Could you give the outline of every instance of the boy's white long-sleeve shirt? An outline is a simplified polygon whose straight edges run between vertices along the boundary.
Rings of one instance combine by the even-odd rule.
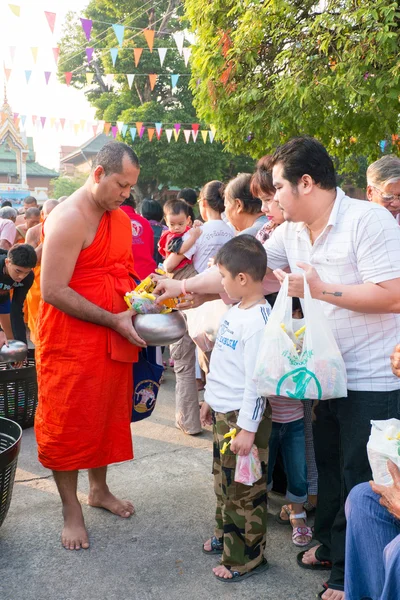
[[[234,306],[224,316],[219,329],[216,342],[211,356],[210,371],[207,377],[205,396],[205,400],[214,411],[224,413],[239,409],[239,416],[237,422],[239,427],[248,431],[256,432],[265,408],[265,399],[258,396],[255,383],[252,378],[264,328],[267,322],[270,311],[270,306],[267,302],[248,309],[240,309],[238,305]]]

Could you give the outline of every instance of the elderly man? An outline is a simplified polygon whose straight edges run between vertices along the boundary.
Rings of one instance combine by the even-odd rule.
[[[138,346],[146,345],[133,328],[131,311],[126,310],[124,294],[136,286],[132,252],[132,232],[130,220],[119,207],[129,197],[132,186],[136,184],[140,171],[137,157],[130,147],[122,143],[108,143],[100,150],[86,183],[53,211],[45,222],[41,276],[42,303],[39,310],[37,332],[39,403],[35,420],[35,426],[40,462],[53,472],[63,506],[64,527],[61,537],[63,546],[71,551],[89,547],[89,540],[77,494],[78,470],[89,469],[89,505],[106,509],[123,518],[130,517],[134,511],[132,503],[116,498],[110,491],[106,483],[107,465],[131,459],[133,455],[130,422],[132,403],[132,363],[138,360]]]
[[[400,160],[397,156],[391,155],[386,155],[369,166],[367,170],[367,197],[369,201],[379,204],[389,210],[400,226]]]
[[[5,207],[0,210],[0,249],[8,251],[15,242],[17,234],[15,223],[17,216],[17,212],[14,208],[10,207]]]

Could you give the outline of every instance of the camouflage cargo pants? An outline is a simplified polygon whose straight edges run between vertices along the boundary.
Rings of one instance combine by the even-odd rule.
[[[224,542],[221,564],[226,566],[243,574],[253,569],[262,562],[266,543],[267,509],[266,475],[267,473],[268,445],[271,429],[270,408],[268,404],[256,434],[255,440],[262,466],[262,478],[251,487],[234,481],[236,462],[236,455],[232,453],[229,446],[224,455],[220,453],[224,440],[223,436],[232,428],[236,427],[240,431],[236,424],[239,411],[233,411],[225,414],[213,412],[213,434],[214,438],[213,453],[213,468],[215,492],[217,498],[215,536]]]

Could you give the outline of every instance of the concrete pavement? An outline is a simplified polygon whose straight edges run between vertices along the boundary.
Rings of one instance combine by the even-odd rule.
[[[269,509],[270,514],[266,557],[271,565],[267,572],[233,585],[219,583],[210,570],[217,562],[215,557],[201,553],[202,542],[212,534],[214,503],[213,485],[211,472],[212,438],[210,430],[197,437],[186,436],[174,427],[174,377],[170,368],[162,386],[155,412],[151,418],[132,426],[135,451],[135,461],[111,466],[109,470],[109,484],[114,494],[133,500],[137,513],[130,519],[124,520],[102,510],[84,506],[83,510],[90,537],[91,547],[85,551],[65,551],[60,544],[61,519],[60,504],[53,478],[37,461],[36,445],[32,428],[24,433],[11,507],[0,532],[0,600],[201,600],[209,598],[255,600],[312,600],[330,572],[315,573],[303,570],[296,565],[296,554],[300,551],[291,542],[291,528],[277,524],[272,517],[283,502],[283,498],[271,494]],[[84,504],[88,492],[87,475],[82,471],[79,481],[79,493]]]

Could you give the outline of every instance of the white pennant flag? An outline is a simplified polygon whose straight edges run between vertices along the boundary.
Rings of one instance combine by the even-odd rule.
[[[185,65],[186,67],[188,64],[188,62],[191,55],[192,50],[191,47],[187,47],[183,48],[183,54]]]
[[[100,120],[97,122],[98,128],[99,133],[103,131],[104,127],[105,120],[104,122],[104,120]]]
[[[117,121],[117,125],[119,133],[121,134],[124,124],[124,122],[122,121]]]
[[[134,74],[128,74],[126,75],[127,77],[128,83],[130,90],[132,87],[132,86],[135,76]]]
[[[167,51],[167,48],[158,48],[158,51],[160,63],[161,68],[163,65],[163,63],[165,59]]]
[[[209,133],[209,138],[211,144],[214,141],[215,131],[210,130]]]
[[[184,134],[186,142],[187,143],[189,143],[191,134],[191,130],[184,130]]]
[[[107,87],[108,83],[107,75],[102,75],[102,79],[105,85],[106,85]]]
[[[173,32],[173,37],[178,49],[179,54],[182,56],[184,40],[184,33],[182,32],[175,32],[174,34]]]
[[[172,137],[173,129],[165,129],[166,136],[168,141],[169,144],[170,142]]]
[[[198,130],[196,131],[192,130],[191,134],[192,132],[193,141],[196,142],[198,134]]]
[[[114,74],[107,74],[106,77],[107,81],[107,85],[111,88],[114,82]]]

